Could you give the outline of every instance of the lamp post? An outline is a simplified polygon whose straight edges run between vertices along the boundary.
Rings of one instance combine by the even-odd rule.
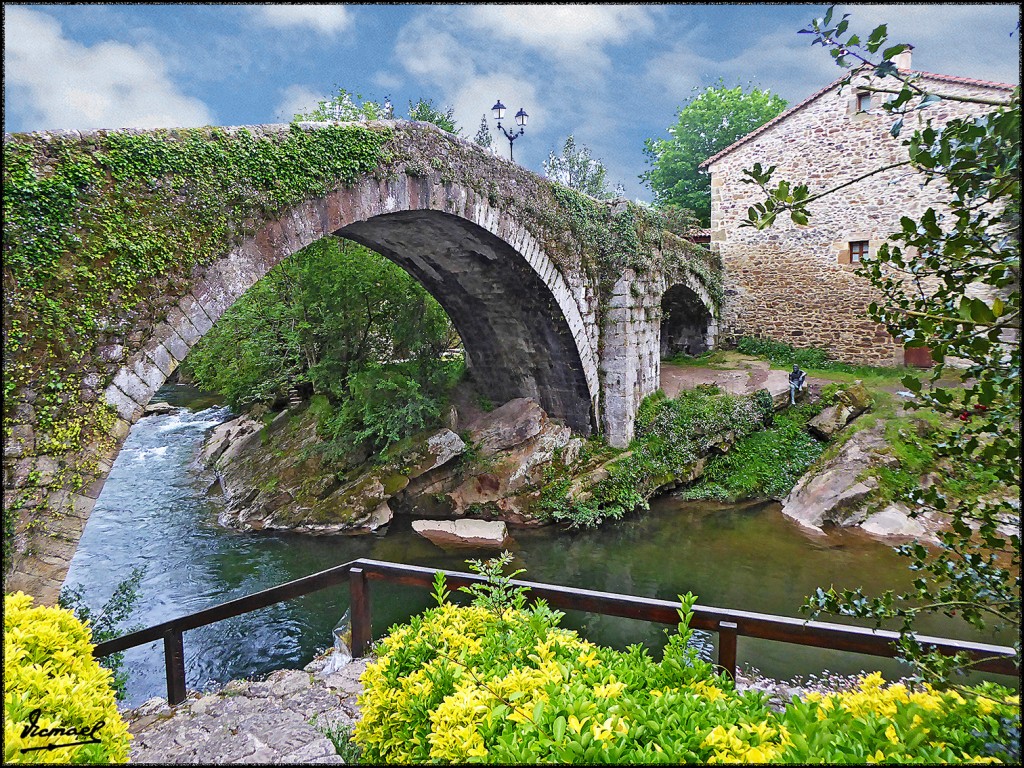
[[[515,121],[520,127],[518,133],[511,133],[504,128],[501,124],[506,108],[499,99],[492,108],[493,115],[497,122],[497,128],[505,135],[509,142],[510,146],[510,160],[513,160],[513,141],[525,133],[525,127],[528,117],[528,115],[522,107],[515,115]]]

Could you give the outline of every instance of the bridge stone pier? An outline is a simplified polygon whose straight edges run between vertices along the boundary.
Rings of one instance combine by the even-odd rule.
[[[688,333],[713,338],[719,279],[714,257],[664,227],[657,215],[624,201],[597,201],[569,191],[428,124],[390,122],[157,131],[62,132],[4,135],[5,156],[18,187],[9,222],[5,203],[4,317],[5,377],[3,483],[7,526],[5,591],[23,590],[51,603],[55,599],[84,526],[120,446],[152,396],[224,312],[275,265],[321,237],[340,236],[362,243],[397,263],[422,283],[447,311],[463,340],[473,381],[494,403],[529,396],[580,435],[600,434],[615,447],[630,443],[639,402],[659,387],[663,298],[669,289],[694,305],[681,314],[706,326]],[[107,224],[115,208],[119,224],[157,242],[143,258]],[[223,167],[182,162],[190,150],[205,156],[210,144],[231,158]],[[60,234],[46,241],[48,222],[31,218],[59,204]],[[281,192],[273,174],[291,173],[298,166],[298,191]],[[128,302],[121,267],[131,262],[138,301]],[[51,190],[66,179],[80,180],[77,194],[55,199]],[[347,165],[338,160],[355,140],[363,143]],[[217,173],[223,181],[213,194],[203,184]],[[96,247],[96,231],[107,232],[103,247]],[[302,160],[290,166],[286,148]],[[265,180],[253,180],[275,162]]]

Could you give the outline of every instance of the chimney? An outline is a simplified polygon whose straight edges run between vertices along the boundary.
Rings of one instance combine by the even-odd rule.
[[[907,47],[901,52],[892,57],[892,61],[899,70],[911,70],[911,61],[913,46],[907,44]]]

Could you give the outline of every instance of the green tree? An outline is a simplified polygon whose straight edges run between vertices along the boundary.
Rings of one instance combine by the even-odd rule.
[[[555,150],[551,150],[547,159],[542,164],[546,175],[551,179],[559,182],[572,189],[599,199],[607,199],[622,193],[621,185],[617,185],[614,191],[607,190],[606,169],[603,163],[591,156],[591,150],[583,145],[577,145],[574,137],[571,133],[565,141],[560,154],[556,154]]]
[[[455,135],[461,135],[461,130],[454,120],[454,109],[451,105],[442,109],[435,107],[431,99],[420,98],[415,102],[409,101],[409,120],[431,123]]]
[[[678,111],[676,124],[668,129],[669,139],[648,139],[645,143],[646,160],[652,167],[640,177],[655,193],[655,205],[672,206],[690,210],[707,226],[710,220],[710,176],[698,169],[700,163],[775,117],[787,108],[787,102],[777,95],[752,87],[747,92],[740,85],[728,89],[720,82],[715,86],[710,86],[701,91],[694,88],[696,95]]]
[[[897,548],[918,575],[909,591],[867,597],[861,589],[817,590],[806,606],[812,610],[900,622],[904,655],[916,664],[920,677],[944,685],[969,664],[966,659],[943,656],[920,646],[911,635],[919,615],[937,612],[959,616],[981,631],[991,625],[1015,628],[1018,667],[1021,611],[1019,509],[1013,505],[1020,489],[1020,87],[1006,102],[928,90],[928,85],[914,74],[898,70],[892,59],[908,46],[889,43],[886,25],[878,26],[865,41],[849,31],[848,13],[833,23],[833,8],[805,29],[849,74],[868,77],[867,89],[892,95],[884,107],[894,118],[891,134],[900,137],[907,114],[927,115],[927,107],[944,99],[992,106],[986,115],[949,120],[939,129],[927,120],[903,142],[908,154],[901,164],[918,172],[924,184],[943,184],[949,195],[944,212],[929,208],[918,219],[902,216],[899,229],[857,271],[877,289],[882,299],[870,305],[868,315],[910,346],[930,346],[936,365],[927,386],[908,376],[902,384],[918,396],[912,407],[933,409],[958,427],[935,448],[952,476],[960,476],[970,464],[989,467],[1007,491],[1004,498],[973,498],[957,504],[943,496],[937,486],[913,490],[904,500],[916,516],[932,509],[948,516],[951,523],[936,551],[916,543]],[[763,229],[784,213],[797,223],[806,223],[811,215],[809,204],[853,183],[813,192],[806,185],[774,180],[774,169],[755,166],[745,180],[760,187],[766,198],[749,209],[746,225]],[[860,176],[862,180],[887,168],[875,168]],[[965,369],[950,366],[954,358],[966,364]]]
[[[319,101],[314,109],[306,113],[298,113],[294,115],[293,121],[327,122],[325,121],[354,122],[389,119],[387,107],[373,100],[364,100],[361,95],[352,93],[342,88],[338,88],[337,93],[329,99]]]
[[[487,149],[491,149],[493,144],[493,136],[489,127],[486,114],[483,114],[480,125],[474,139],[475,143]]]
[[[259,403],[272,404],[285,399],[293,388],[308,395],[321,393],[340,403],[349,396],[352,376],[371,365],[410,359],[421,362],[425,371],[448,348],[459,342],[443,309],[408,273],[375,252],[342,238],[324,238],[294,254],[276,267],[248,291],[194,347],[185,362],[184,370],[205,388],[222,393],[232,407],[239,408]]]

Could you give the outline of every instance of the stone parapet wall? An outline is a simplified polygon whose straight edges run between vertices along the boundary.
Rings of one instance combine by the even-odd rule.
[[[742,171],[760,163],[763,168],[776,167],[774,179],[808,186],[812,195],[858,178],[867,172],[907,160],[901,139],[890,136],[893,119],[880,106],[886,94],[874,94],[870,111],[857,113],[855,95],[864,81],[857,80],[841,90],[837,85],[805,103],[756,136],[726,152],[708,165],[712,178],[711,243],[723,261],[726,285],[720,324],[720,337],[763,336],[798,347],[815,346],[830,350],[837,358],[856,363],[883,365],[903,364],[902,345],[866,317],[867,304],[879,297],[849,262],[849,243],[867,240],[871,256],[900,226],[901,216],[918,217],[930,206],[941,210],[948,193],[938,182],[924,185],[922,176],[904,166],[876,174],[811,204],[809,224],[799,227],[783,216],[765,231],[741,226],[749,207],[764,200],[758,187],[743,182]],[[1007,99],[1011,89],[925,78],[922,86],[939,94]],[[953,118],[990,112],[992,106],[943,100],[915,114],[939,125]],[[909,116],[903,129],[904,138],[920,125]],[[890,87],[891,80],[875,81],[876,85]]]

